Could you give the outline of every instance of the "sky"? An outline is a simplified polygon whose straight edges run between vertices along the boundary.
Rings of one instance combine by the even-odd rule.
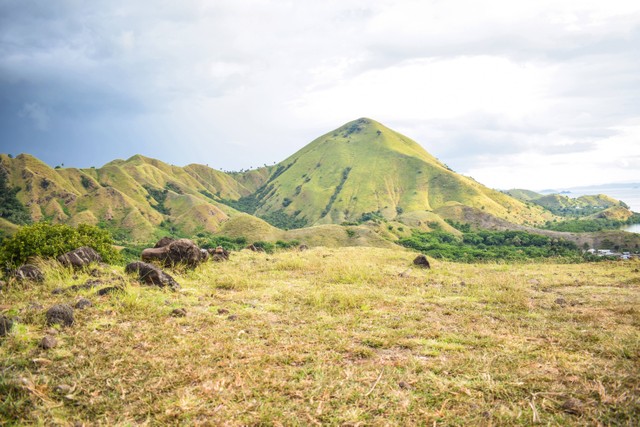
[[[178,165],[201,163],[222,170],[239,170],[279,162],[319,136],[359,117],[369,117],[411,138],[451,168],[493,188],[526,188],[536,190],[618,182],[640,182],[640,2],[615,0],[482,0],[208,0],[155,1],[123,0],[0,0],[0,153],[30,153],[53,166],[98,167],[114,159],[125,159],[138,153]]]

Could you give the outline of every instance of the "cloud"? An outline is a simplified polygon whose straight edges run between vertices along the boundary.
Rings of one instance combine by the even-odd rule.
[[[352,119],[368,115],[409,136],[457,170],[499,186],[493,177],[513,178],[513,172],[500,174],[505,164],[518,164],[523,183],[538,183],[537,171],[553,162],[559,180],[571,157],[582,161],[582,170],[599,167],[598,158],[614,164],[628,156],[621,148],[631,143],[640,114],[640,5],[633,1],[493,1],[343,0],[283,2],[264,0],[202,2],[198,0],[145,2],[129,0],[61,1],[11,0],[0,3],[0,151],[16,151],[16,146],[57,164],[62,153],[73,151],[78,166],[94,165],[140,152],[178,164],[200,162],[224,169],[238,169],[281,160],[316,137]],[[600,178],[615,180],[622,176],[612,168]],[[76,148],[93,146],[84,157]]]

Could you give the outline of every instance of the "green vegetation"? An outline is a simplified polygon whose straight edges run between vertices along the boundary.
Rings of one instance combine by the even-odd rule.
[[[164,215],[170,215],[170,209],[165,206],[164,202],[165,203],[169,189],[157,189],[152,187],[146,184],[144,187],[150,195],[147,197],[152,197],[156,201],[156,205],[150,205],[159,212]]]
[[[201,233],[195,241],[195,242],[199,247],[207,249],[222,246],[224,249],[232,251],[238,251],[243,249],[247,246],[248,242],[246,238],[242,237],[232,238],[233,237],[221,236],[214,235],[207,233]]]
[[[23,204],[17,199],[16,194],[20,191],[19,187],[10,188],[9,186],[7,173],[0,163],[0,218],[3,218],[15,224],[27,224],[31,222],[29,212]]]
[[[406,247],[414,249],[431,256],[437,258],[467,262],[494,260],[513,261],[525,261],[553,257],[573,261],[583,260],[583,256],[575,243],[546,236],[519,231],[485,231],[465,232],[461,237],[442,231],[424,232],[414,231],[411,237],[400,239],[399,243]]]
[[[289,215],[283,210],[276,210],[260,216],[259,217],[275,227],[285,230],[296,229],[305,227],[307,225],[307,221],[303,218],[297,218],[293,215]]]
[[[62,295],[51,293],[54,288],[83,284],[96,278],[85,272],[74,273],[45,265],[46,280],[39,286],[8,285],[2,292],[2,314],[15,318],[11,334],[0,339],[0,425],[208,425],[247,426],[310,425],[345,426],[480,426],[587,425],[636,426],[640,420],[638,367],[640,351],[640,283],[634,271],[638,263],[605,262],[591,265],[553,264],[460,264],[431,259],[432,270],[410,268],[414,253],[402,249],[348,248],[313,248],[307,251],[280,251],[270,254],[240,251],[223,263],[206,263],[192,271],[170,271],[182,287],[181,293],[145,286],[118,266],[98,267],[101,281],[122,285],[122,291],[99,296],[96,289],[82,289]],[[74,326],[55,329],[57,346],[46,351],[38,346],[51,329],[43,320],[45,310],[54,304],[76,302],[81,296],[90,299],[94,306],[76,312]],[[184,309],[185,317],[173,317],[174,309]]]
[[[12,238],[4,240],[0,249],[0,266],[16,267],[27,262],[31,257],[53,258],[82,246],[90,246],[99,253],[105,262],[115,262],[119,260],[119,255],[113,246],[113,241],[108,232],[93,225],[81,224],[76,228],[62,224],[53,224],[43,222],[21,227]]]
[[[543,228],[556,231],[579,233],[586,232],[595,232],[607,230],[615,230],[619,229],[625,225],[637,224],[640,223],[640,214],[635,213],[626,220],[621,220],[605,218],[585,219],[576,219],[557,222],[547,222]]]

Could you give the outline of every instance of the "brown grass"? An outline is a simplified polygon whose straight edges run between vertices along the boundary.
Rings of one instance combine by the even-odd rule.
[[[175,274],[183,289],[176,293],[139,285],[116,267],[103,268],[102,280],[125,278],[125,292],[98,297],[93,289],[65,295],[51,295],[53,288],[84,283],[89,277],[47,267],[49,279],[41,286],[13,285],[1,295],[4,314],[20,319],[12,332],[0,345],[0,424],[89,425],[446,425],[637,425],[640,421],[640,306],[638,262],[567,265],[543,264],[509,265],[498,264],[468,265],[433,261],[430,272],[411,267],[413,253],[397,250],[360,248],[320,249],[266,254],[246,252],[234,253],[230,262],[206,264],[193,272]],[[53,303],[72,302],[81,294],[95,302],[92,308],[76,311],[76,325],[57,331],[58,346],[45,352],[36,345],[49,329],[44,323],[44,310]],[[171,317],[172,309],[186,308],[187,317]]]

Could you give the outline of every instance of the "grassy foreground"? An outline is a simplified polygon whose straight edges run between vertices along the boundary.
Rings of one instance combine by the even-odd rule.
[[[226,263],[208,263],[191,272],[174,273],[183,290],[174,292],[141,286],[118,267],[102,267],[99,278],[108,286],[124,282],[124,291],[98,296],[95,289],[52,295],[53,288],[82,284],[96,277],[48,268],[48,280],[42,285],[12,287],[1,294],[0,311],[20,319],[10,335],[0,339],[0,425],[366,425],[639,425],[640,408],[640,263],[478,265],[432,262],[432,270],[420,270],[410,265],[415,253],[396,249],[351,248],[333,249],[318,248],[303,252],[257,253],[239,251]],[[51,304],[76,301],[81,296],[91,299],[93,307],[76,311],[75,325],[53,331],[45,325],[44,313]],[[37,345],[45,334],[54,334],[59,345],[45,351]],[[171,316],[176,308],[185,308],[186,317]]]

